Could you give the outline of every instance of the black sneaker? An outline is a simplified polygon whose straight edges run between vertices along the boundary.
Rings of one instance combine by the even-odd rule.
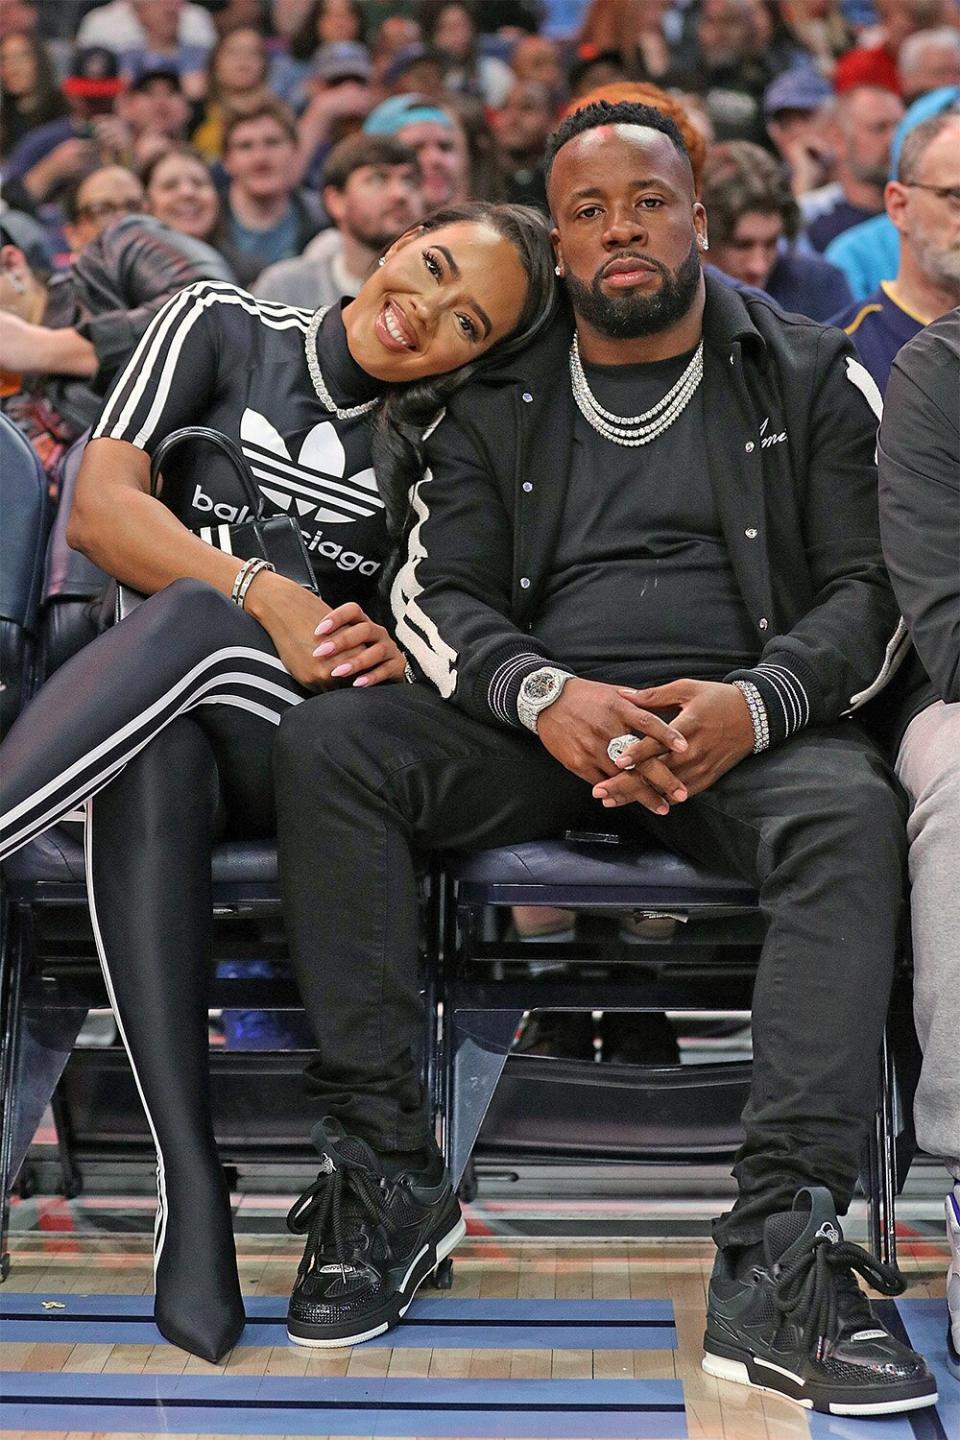
[[[316,1182],[295,1202],[286,1219],[290,1231],[308,1236],[288,1310],[288,1336],[292,1342],[309,1347],[347,1347],[382,1334],[401,1320],[421,1283],[453,1249],[465,1233],[465,1223],[438,1150],[425,1170],[402,1172],[388,1178],[372,1149],[362,1140],[345,1134],[336,1120],[328,1118],[315,1127],[312,1138],[323,1158]]]
[[[781,1394],[806,1408],[837,1415],[885,1415],[933,1405],[938,1398],[935,1381],[922,1358],[890,1334],[875,1315],[853,1272],[887,1295],[901,1294],[906,1285],[898,1273],[878,1262],[860,1247],[843,1240],[830,1192],[820,1187],[799,1190],[792,1211],[768,1217],[763,1238],[765,1264],[738,1278],[721,1250],[710,1281],[703,1369],[713,1376]]]

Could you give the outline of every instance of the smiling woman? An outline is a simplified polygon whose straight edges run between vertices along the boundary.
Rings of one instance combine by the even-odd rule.
[[[189,146],[180,146],[160,153],[149,162],[143,173],[143,182],[149,212],[172,229],[200,240],[210,241],[216,232],[220,218],[219,198],[207,166]]]
[[[227,1196],[210,1123],[206,1020],[210,906],[208,892],[213,838],[269,836],[275,825],[271,751],[280,717],[315,691],[348,684],[362,688],[401,678],[405,660],[390,634],[365,612],[406,511],[405,473],[418,463],[423,428],[479,363],[529,340],[552,315],[555,281],[546,224],[535,211],[476,204],[442,212],[400,237],[352,303],[311,314],[215,281],[187,287],[162,308],[109,395],[80,474],[68,540],[108,572],[150,597],[133,612],[54,673],[3,743],[5,809],[0,853],[12,853],[86,800],[87,880],[99,954],[157,1148],[159,1183],[155,1315],[164,1336],[194,1353],[214,1360],[235,1342],[244,1322]],[[243,563],[194,532],[228,532],[242,505],[232,472],[206,451],[164,464],[164,482],[185,498],[177,516],[149,493],[150,458],[167,433],[197,423],[218,430],[238,444],[270,508],[297,517],[320,596],[255,561]],[[375,414],[387,482],[371,466],[371,422]],[[174,924],[157,912],[171,893],[180,897]]]

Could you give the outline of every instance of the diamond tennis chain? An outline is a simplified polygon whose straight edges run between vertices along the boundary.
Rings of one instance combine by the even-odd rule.
[[[311,320],[305,335],[305,350],[308,369],[317,396],[326,410],[341,419],[352,419],[370,412],[380,401],[381,396],[353,407],[337,407],[327,388],[320,368],[317,350],[317,341],[320,325],[331,307],[327,306],[317,310]]]
[[[702,340],[683,373],[663,398],[649,410],[640,415],[625,417],[616,415],[604,409],[595,398],[587,381],[580,355],[576,333],[570,346],[569,363],[573,395],[582,415],[597,432],[614,443],[627,447],[635,447],[649,444],[673,424],[686,407],[700,384],[703,373],[703,344]]]

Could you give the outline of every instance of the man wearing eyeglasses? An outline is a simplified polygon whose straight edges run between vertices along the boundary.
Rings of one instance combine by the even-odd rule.
[[[132,171],[121,165],[104,165],[90,173],[68,191],[63,200],[67,217],[64,230],[74,259],[105,230],[110,223],[122,216],[142,212],[144,208],[144,192],[142,184]]]
[[[960,304],[960,114],[955,109],[919,124],[903,141],[896,178],[885,186],[885,210],[900,235],[899,261],[896,279],[887,280],[871,295],[835,317],[833,323],[845,329],[882,393],[885,389],[892,364],[899,350],[927,325]]]

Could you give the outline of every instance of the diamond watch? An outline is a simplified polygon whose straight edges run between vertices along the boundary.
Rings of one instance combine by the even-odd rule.
[[[520,723],[536,734],[539,714],[558,699],[567,681],[573,677],[569,674],[554,667],[546,666],[532,672],[522,681],[517,698],[517,712]]]

